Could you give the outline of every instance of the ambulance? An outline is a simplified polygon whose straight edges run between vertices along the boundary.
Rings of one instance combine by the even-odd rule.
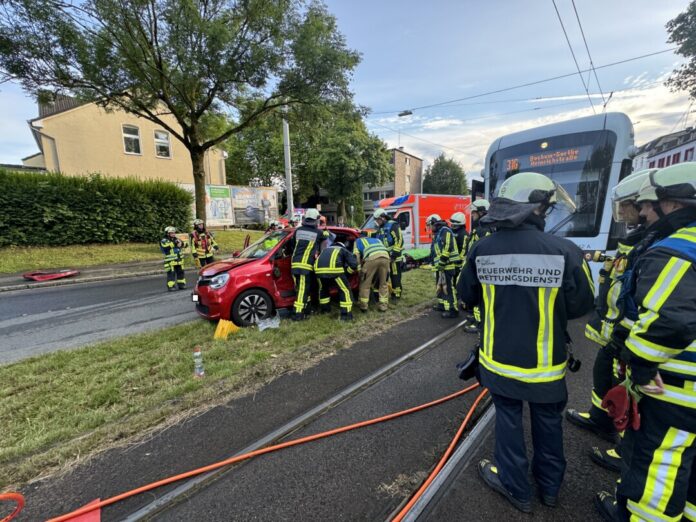
[[[467,220],[467,230],[470,230],[470,215],[468,208],[471,202],[471,196],[429,194],[411,194],[402,196],[383,199],[377,202],[374,208],[382,208],[399,223],[402,232],[404,244],[404,251],[422,248],[429,248],[432,241],[431,235],[425,224],[427,217],[432,214],[437,214],[443,219],[448,221],[451,215],[457,212],[464,212]],[[362,226],[362,230],[372,231],[377,229],[374,217],[370,216]]]

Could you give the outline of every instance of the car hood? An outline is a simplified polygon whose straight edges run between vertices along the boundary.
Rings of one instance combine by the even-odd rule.
[[[202,268],[200,272],[201,275],[210,277],[223,272],[226,272],[234,268],[251,263],[259,259],[239,258],[229,258],[215,262]]]

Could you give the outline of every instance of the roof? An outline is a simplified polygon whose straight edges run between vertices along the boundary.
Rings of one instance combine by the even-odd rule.
[[[24,161],[37,156],[42,155],[42,152],[38,152],[33,154],[20,159],[23,161]]]
[[[690,126],[689,128],[676,132],[664,135],[654,139],[639,147],[636,155],[647,153],[647,157],[652,157],[674,148],[690,142],[696,141],[696,130]]]
[[[70,110],[81,106],[87,104],[87,102],[81,101],[76,98],[61,94],[56,94],[51,101],[39,101],[39,116],[32,121]]]
[[[398,152],[405,155],[409,156],[416,159],[420,161],[423,161],[423,159],[412,154],[404,151],[403,149],[399,148],[393,148],[388,150],[390,150],[390,152]]]

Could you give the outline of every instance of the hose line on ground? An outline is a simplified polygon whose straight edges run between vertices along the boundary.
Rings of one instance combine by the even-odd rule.
[[[404,508],[390,521],[392,522],[401,522],[425,491],[439,473],[454,450],[475,410],[478,405],[488,392],[488,390],[484,388],[474,401],[460,427],[446,451],[437,465],[426,480],[411,498]]]
[[[120,494],[110,498],[84,506],[71,512],[49,520],[48,522],[64,522],[76,517],[113,504],[120,501],[134,496],[178,481],[196,476],[258,456],[286,448],[298,445],[387,421],[426,409],[443,403],[461,396],[479,387],[478,383],[441,398],[418,406],[383,416],[337,428],[320,433],[281,443],[263,448],[230,458],[196,469],[160,480]]]
[[[12,513],[1,519],[0,522],[9,522],[16,517],[23,508],[25,503],[24,498],[21,494],[13,492],[9,492],[5,493],[0,493],[0,503],[7,501],[15,502],[16,506]]]

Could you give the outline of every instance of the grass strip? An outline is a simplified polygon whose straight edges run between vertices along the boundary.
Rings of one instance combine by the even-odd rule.
[[[337,308],[331,316],[315,316],[303,323],[283,321],[280,328],[260,332],[254,328],[243,329],[225,341],[212,341],[215,325],[202,319],[155,332],[126,337],[75,350],[57,352],[0,367],[0,416],[2,423],[0,442],[0,489],[23,484],[30,480],[71,466],[100,450],[120,444],[176,422],[182,418],[249,392],[287,371],[300,371],[356,341],[355,330],[376,335],[393,325],[420,313],[435,293],[431,273],[424,270],[414,270],[403,274],[404,295],[399,304],[382,313],[357,314],[354,323],[339,322]],[[196,344],[202,347],[206,375],[204,379],[193,379],[193,349]]]
[[[75,245],[56,247],[23,247],[13,246],[0,248],[0,273],[14,273],[22,271],[71,267],[72,268],[163,259],[157,243],[124,243],[122,244],[95,244]],[[228,254],[242,247],[245,237],[249,233],[252,242],[261,237],[262,232],[258,231],[236,230],[214,232],[216,240],[220,246],[221,252]],[[192,266],[192,259],[190,255],[185,255],[186,266]]]

